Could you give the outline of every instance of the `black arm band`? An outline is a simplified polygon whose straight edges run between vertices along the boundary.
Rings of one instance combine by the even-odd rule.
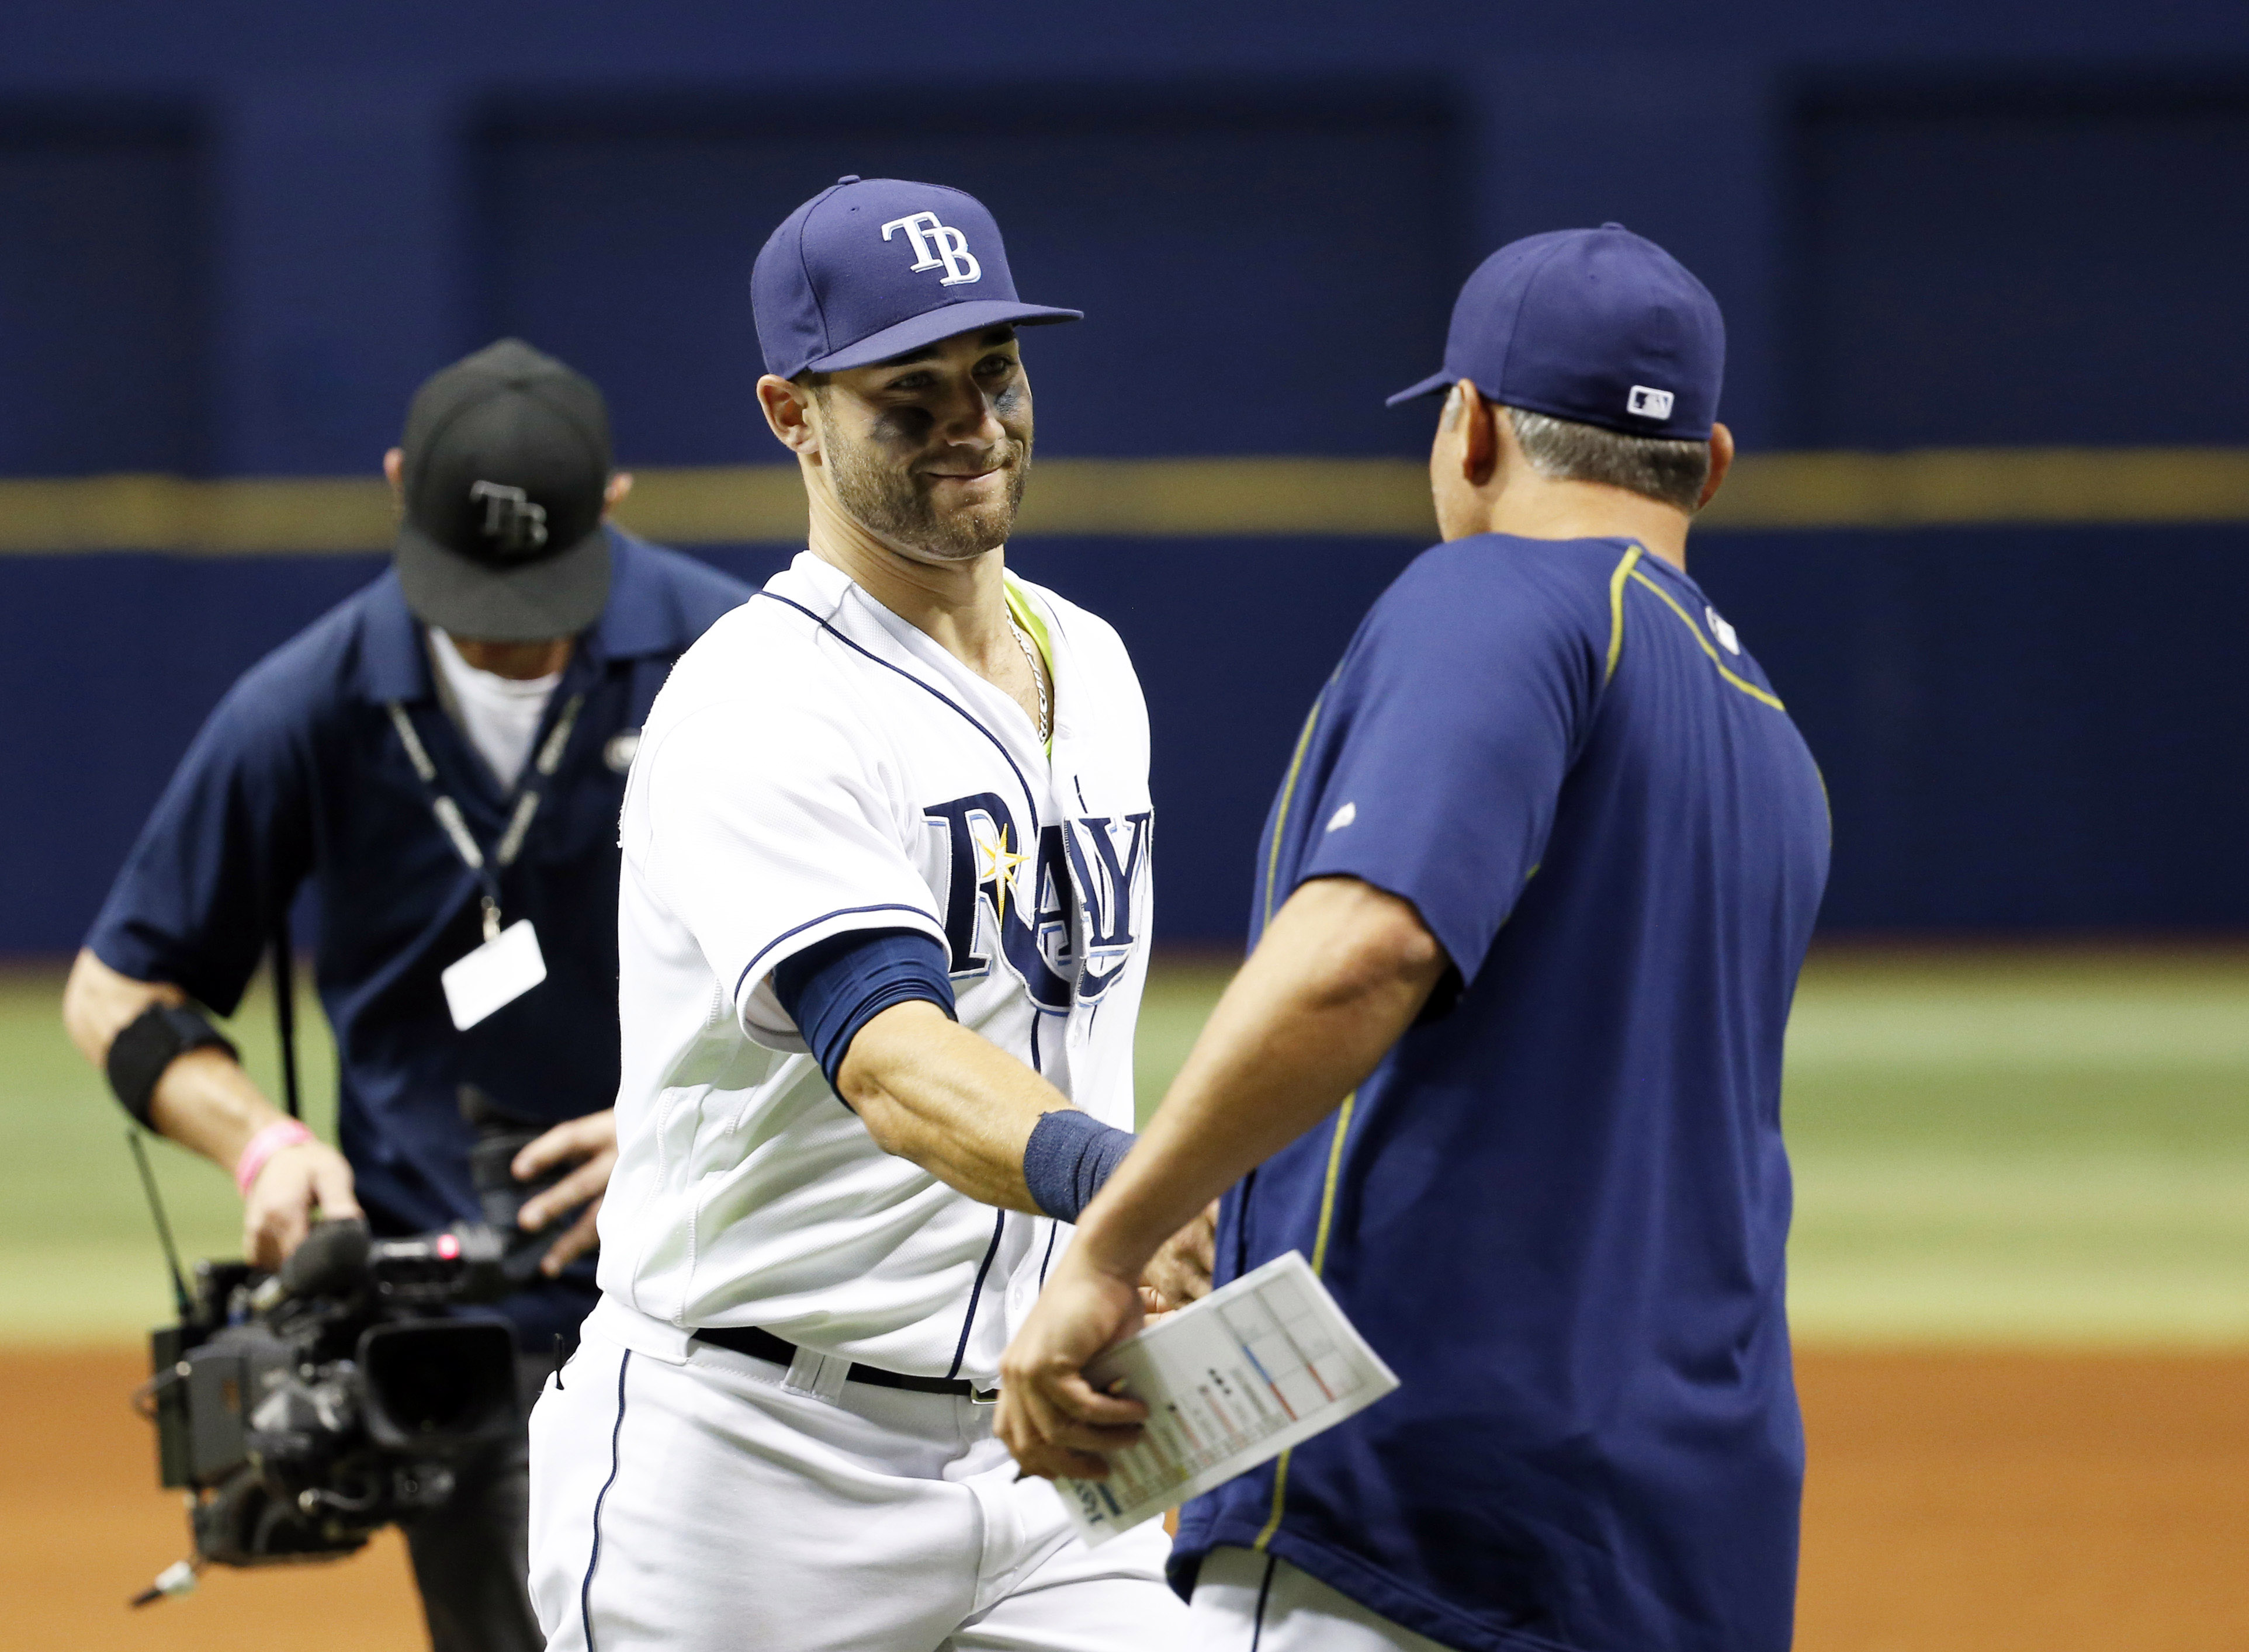
[[[153,1128],[150,1115],[155,1091],[164,1073],[176,1058],[194,1049],[214,1047],[224,1050],[230,1059],[238,1059],[238,1051],[202,1013],[191,1008],[153,1004],[113,1038],[104,1065],[110,1086],[125,1110],[141,1125]]]
[[[1087,1114],[1073,1109],[1059,1109],[1042,1114],[1030,1134],[1024,1153],[1023,1175],[1035,1202],[1048,1216],[1074,1224],[1135,1142],[1135,1134],[1103,1124]]]

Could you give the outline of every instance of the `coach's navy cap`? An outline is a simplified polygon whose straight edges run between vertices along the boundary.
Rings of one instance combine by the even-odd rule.
[[[456,636],[483,641],[540,641],[574,635],[593,623],[607,604],[611,572],[610,547],[603,520],[611,469],[610,432],[605,402],[598,387],[567,366],[515,339],[504,339],[437,373],[420,387],[410,404],[402,443],[403,513],[393,562],[410,610],[420,619]]]
[[[1514,241],[1490,256],[1467,280],[1453,311],[1442,370],[1389,399],[1390,405],[1447,389],[1467,379],[1490,401],[1627,434],[1682,440],[1706,440],[1711,433],[1723,380],[1725,332],[1718,305],[1702,284],[1660,246],[1612,223],[1597,229],[1553,231]]]
[[[794,211],[768,238],[755,262],[752,282],[755,321],[767,371],[780,377],[873,365],[957,334],[1004,324],[1041,324],[1082,319],[1083,312],[1025,304],[1018,299],[996,222],[980,202],[956,189],[906,181],[847,176]]]

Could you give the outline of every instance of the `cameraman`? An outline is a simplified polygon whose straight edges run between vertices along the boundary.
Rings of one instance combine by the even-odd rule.
[[[677,655],[748,590],[711,568],[607,525],[631,479],[613,472],[606,407],[596,387],[558,361],[510,339],[440,371],[418,390],[385,470],[403,507],[392,569],[251,668],[210,716],[156,807],[75,962],[62,1009],[68,1032],[136,1120],[230,1169],[243,1192],[249,1259],[275,1268],[319,1218],[362,1214],[378,1236],[423,1232],[478,1217],[466,1096],[539,1134],[511,1166],[523,1182],[567,1172],[520,1210],[523,1230],[561,1225],[530,1287],[504,1300],[532,1384],[593,1303],[594,1212],[616,1158],[617,826],[624,781],[644,715]],[[463,1466],[452,1500],[406,1528],[415,1572],[437,1652],[506,1652],[542,1644],[524,1593],[526,1477],[521,1440]],[[302,884],[311,881],[319,904],[316,980],[340,1055],[339,1154],[258,1092],[197,1004],[230,1015]]]

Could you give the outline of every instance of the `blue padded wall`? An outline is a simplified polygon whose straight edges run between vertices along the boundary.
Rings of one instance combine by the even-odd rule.
[[[1447,207],[1453,146],[1434,99],[1248,107],[1089,96],[1073,111],[898,127],[751,120],[723,105],[692,116],[629,106],[597,123],[499,120],[484,136],[480,220],[489,271],[485,333],[516,332],[588,371],[609,394],[623,463],[722,463],[779,457],[750,392],[761,367],[748,304],[748,270],[767,235],[791,209],[845,172],[945,181],[975,193],[1000,215],[1018,289],[1028,299],[1084,310],[1086,321],[1027,333],[1043,451],[1096,455],[1413,453],[1426,442],[1426,422],[1385,411],[1383,397],[1434,367],[1463,251]]]

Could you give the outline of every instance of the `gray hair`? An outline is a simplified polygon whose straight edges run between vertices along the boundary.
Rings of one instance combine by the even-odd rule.
[[[1708,442],[1632,435],[1509,406],[1507,411],[1525,457],[1537,474],[1551,480],[1576,480],[1618,487],[1693,514],[1709,473],[1711,456]]]

